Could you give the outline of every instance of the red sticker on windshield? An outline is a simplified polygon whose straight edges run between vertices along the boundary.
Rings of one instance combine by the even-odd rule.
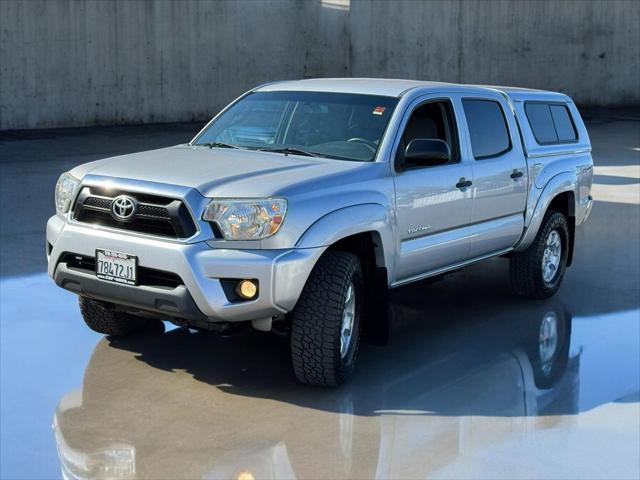
[[[382,115],[386,109],[386,107],[378,106],[376,106],[372,113],[375,115]]]

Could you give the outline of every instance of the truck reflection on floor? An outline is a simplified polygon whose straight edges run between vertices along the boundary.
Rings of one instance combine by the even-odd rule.
[[[559,303],[544,303],[538,312],[517,321],[504,321],[511,315],[461,328],[452,327],[438,332],[438,342],[426,341],[421,335],[408,335],[386,348],[394,353],[365,363],[372,366],[339,390],[331,391],[299,386],[281,370],[287,359],[276,356],[281,340],[258,338],[244,351],[234,351],[248,339],[235,342],[181,329],[143,340],[112,344],[103,339],[97,346],[84,375],[83,390],[63,397],[55,414],[54,427],[63,474],[67,478],[349,478],[425,477],[469,452],[493,446],[513,435],[528,435],[534,430],[572,421],[569,415],[577,412],[579,356],[570,357],[571,317]],[[216,363],[219,377],[203,375]],[[413,315],[409,307],[401,306],[404,318]]]

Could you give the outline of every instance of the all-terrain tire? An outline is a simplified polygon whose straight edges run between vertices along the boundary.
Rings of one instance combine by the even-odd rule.
[[[123,337],[144,331],[164,331],[164,324],[159,320],[148,319],[111,309],[104,305],[88,298],[79,296],[79,304],[81,313],[86,324],[93,330],[99,333],[115,337]]]
[[[336,386],[344,382],[353,372],[359,346],[361,314],[363,310],[364,288],[361,264],[359,258],[351,253],[331,250],[324,253],[315,266],[292,313],[291,342],[291,354],[294,372],[298,380],[302,383],[321,386]],[[355,311],[351,339],[344,355],[341,354],[341,337],[343,317],[348,291],[351,285],[355,300]]]
[[[551,210],[546,213],[533,243],[524,251],[514,253],[510,259],[510,279],[513,291],[519,296],[534,299],[542,299],[550,297],[557,292],[564,276],[567,264],[569,243],[569,228],[566,217],[561,213]],[[561,242],[560,262],[554,276],[548,281],[544,280],[542,263],[548,237],[554,229],[559,234]]]

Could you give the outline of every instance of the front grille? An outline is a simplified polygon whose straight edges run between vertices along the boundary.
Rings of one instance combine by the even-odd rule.
[[[75,204],[73,218],[77,221],[153,235],[176,238],[187,238],[196,233],[196,226],[186,206],[181,200],[155,195],[106,190],[94,187],[86,187],[81,190]],[[124,193],[137,201],[137,210],[134,216],[129,221],[121,221],[112,216],[111,207],[114,199]]]
[[[137,273],[138,285],[142,285],[158,287],[157,286],[174,288],[185,284],[178,275],[169,272],[153,269],[147,267],[137,266]],[[68,268],[83,271],[87,273],[95,273],[95,257],[80,255],[72,253],[63,253],[61,257],[60,263],[65,263]]]
[[[109,210],[111,208],[112,200],[108,198],[98,197],[89,197],[84,200],[84,205],[88,207],[94,207],[100,209],[105,209]]]
[[[138,210],[138,215],[159,218],[163,218],[167,219],[170,218],[169,212],[168,212],[167,208],[163,207],[155,206],[153,205],[141,204]]]

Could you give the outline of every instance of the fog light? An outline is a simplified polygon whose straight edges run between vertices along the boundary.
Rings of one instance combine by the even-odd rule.
[[[241,298],[246,299],[250,299],[255,297],[257,293],[257,286],[255,282],[251,280],[243,280],[238,283],[236,288],[236,292]]]

